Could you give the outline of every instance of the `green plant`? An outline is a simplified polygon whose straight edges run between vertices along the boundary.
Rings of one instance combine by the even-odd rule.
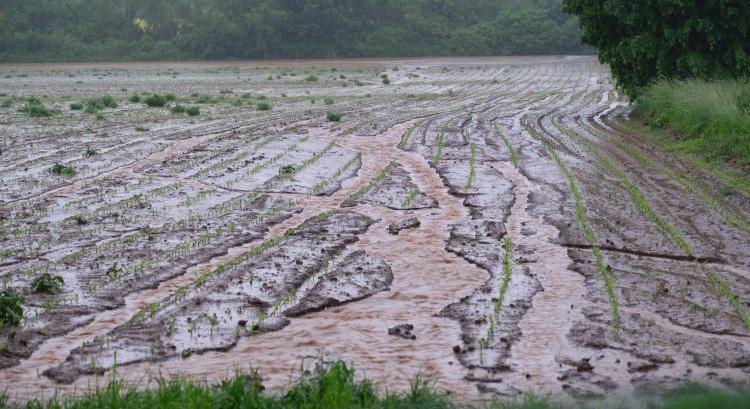
[[[271,110],[271,106],[269,103],[265,102],[258,102],[256,106],[257,110],[260,111],[267,111]]]
[[[446,122],[440,130],[437,142],[437,146],[436,151],[431,163],[435,167],[437,167],[439,163],[442,159],[443,152],[445,139],[445,131],[447,127],[449,122]]]
[[[146,105],[150,107],[163,107],[165,106],[167,102],[167,98],[161,95],[157,94],[152,94],[147,97],[143,100]]]
[[[329,97],[325,97],[324,100],[325,105],[332,105],[334,102],[333,98]]]
[[[494,129],[497,135],[500,136],[509,152],[510,152],[510,157],[513,164],[517,167],[518,165],[518,154],[516,150],[505,135],[500,127],[496,124],[494,124]]]
[[[149,131],[149,128],[142,126],[137,126],[133,129],[137,132],[145,132]]]
[[[342,114],[338,112],[329,111],[326,115],[327,120],[333,122],[340,122],[342,118]]]
[[[470,142],[470,153],[469,174],[466,182],[464,188],[467,190],[471,188],[475,179],[475,146],[473,142]]]
[[[0,293],[0,329],[7,327],[12,327],[19,326],[21,321],[23,318],[23,309],[21,305],[26,301],[10,287],[5,287]]]
[[[185,107],[179,104],[178,104],[171,108],[171,112],[174,114],[181,114],[185,113],[186,109]]]
[[[102,110],[106,108],[117,108],[118,105],[114,98],[110,95],[106,95],[101,97],[88,99],[85,101],[86,113],[95,113]]]
[[[38,98],[29,98],[23,108],[18,111],[25,113],[31,117],[39,118],[46,117],[50,117],[58,113],[58,110],[46,107]]]
[[[132,103],[140,103],[141,101],[141,96],[137,94],[133,94],[128,100]]]
[[[71,177],[75,176],[76,172],[74,168],[69,165],[65,165],[58,163],[51,167],[50,171],[52,174],[67,177]]]
[[[59,294],[61,290],[61,287],[64,283],[64,279],[60,276],[54,276],[49,273],[43,273],[43,274],[34,279],[31,284],[31,291],[38,293]]]
[[[92,147],[88,146],[90,147],[87,147],[84,153],[84,156],[87,157],[91,157],[97,155],[98,151],[96,148]]]
[[[196,116],[200,115],[200,108],[197,106],[192,106],[188,108],[187,107],[186,112],[188,116]]]
[[[312,74],[305,78],[305,81],[310,82],[316,82],[320,79],[318,77]]]
[[[279,175],[282,176],[288,176],[294,174],[296,170],[294,166],[292,165],[283,165],[279,170]]]
[[[84,104],[79,102],[73,102],[75,103],[71,103],[69,106],[71,110],[81,110],[84,108]]]

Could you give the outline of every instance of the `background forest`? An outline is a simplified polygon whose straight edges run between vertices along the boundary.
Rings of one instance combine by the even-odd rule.
[[[592,50],[581,45],[577,19],[562,13],[560,0],[33,0],[3,0],[0,10],[0,61],[53,61],[114,60],[361,57],[586,53]]]

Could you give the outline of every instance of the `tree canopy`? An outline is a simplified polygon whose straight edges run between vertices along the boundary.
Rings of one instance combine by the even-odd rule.
[[[563,13],[560,0],[33,0],[4,0],[0,12],[0,60],[19,61],[113,60],[118,59],[205,59],[420,56],[579,53],[588,51],[580,44],[580,34],[576,19]]]
[[[672,79],[699,78],[708,79],[746,76],[750,74],[750,1],[746,0],[564,0],[564,10],[579,16],[584,42],[599,49],[600,61],[609,64],[612,72],[618,83],[631,98],[637,96],[640,89],[657,79]]]

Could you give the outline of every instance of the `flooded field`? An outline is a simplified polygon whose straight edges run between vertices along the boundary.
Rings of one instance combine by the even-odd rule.
[[[268,389],[282,390],[303,366],[340,359],[351,362],[361,375],[390,390],[407,390],[413,377],[423,373],[456,396],[471,401],[532,391],[576,398],[638,395],[679,385],[685,379],[724,388],[750,387],[750,200],[659,150],[619,125],[631,110],[614,88],[608,70],[592,57],[507,58],[82,65],[0,65],[0,280],[25,299],[21,324],[0,329],[0,386],[14,399],[85,389],[116,374],[144,386],[160,375],[184,375],[216,381],[239,370],[258,369]]]

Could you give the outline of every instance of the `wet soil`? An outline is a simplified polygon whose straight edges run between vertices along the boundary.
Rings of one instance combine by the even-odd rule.
[[[215,381],[238,369],[257,368],[270,391],[282,390],[303,366],[342,358],[382,389],[405,391],[416,374],[426,374],[461,400],[478,401],[533,391],[571,400],[598,398],[641,401],[650,394],[688,381],[733,388],[750,385],[750,266],[749,200],[735,192],[727,196],[719,183],[617,125],[630,109],[613,87],[607,69],[588,57],[508,58],[85,65],[8,65],[28,77],[0,78],[10,105],[0,108],[0,279],[27,299],[21,327],[0,329],[0,381],[14,400],[79,390],[112,373],[141,387],[161,374],[184,375]],[[119,107],[101,112],[103,118],[68,108],[71,102],[105,94],[114,95]],[[32,95],[62,112],[50,118],[32,119],[17,111]],[[162,109],[128,101],[132,93],[174,93],[176,101]],[[32,281],[46,273],[64,278],[59,295],[32,292]],[[199,117],[174,114],[168,109],[175,104],[201,106]],[[52,173],[54,164],[70,165],[76,173],[66,176]],[[326,121],[327,111],[341,112],[342,122]],[[384,71],[393,80],[390,86],[378,80]],[[321,79],[313,84],[303,79],[312,73]],[[257,110],[259,102],[270,103],[272,110]]]

